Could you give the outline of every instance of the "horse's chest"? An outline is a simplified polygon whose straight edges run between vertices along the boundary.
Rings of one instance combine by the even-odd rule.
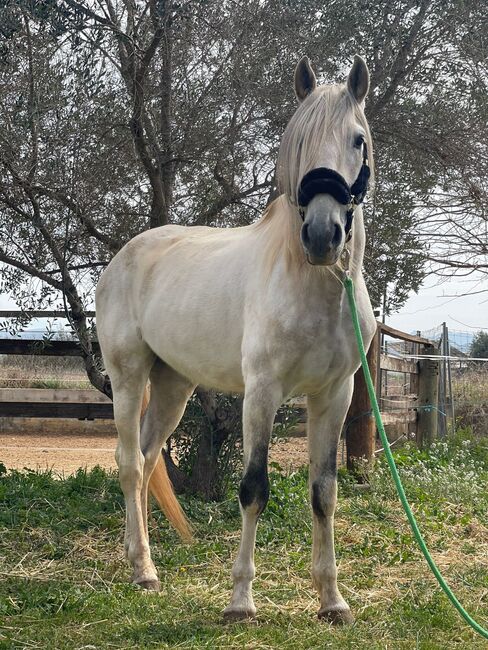
[[[283,384],[285,394],[314,393],[334,384],[339,384],[354,374],[361,362],[354,334],[350,312],[344,296],[338,292],[326,292],[327,287],[312,291],[313,287],[297,295],[277,292],[270,301],[258,310],[254,304],[244,329],[243,350],[244,377],[257,374],[270,373]],[[370,341],[376,323],[365,291],[357,299],[360,323],[366,346]]]
[[[359,366],[360,360],[351,321],[342,316],[334,319],[328,317],[304,320],[295,332],[289,332],[289,342],[288,349],[293,351],[289,357],[288,371],[294,379],[293,392],[313,392],[328,384],[334,384],[342,381],[353,374]],[[363,332],[367,333],[367,342],[369,345],[369,322],[366,315],[361,315],[362,327]]]
[[[318,334],[312,339],[302,338],[298,346],[296,363],[299,377],[303,381],[321,385],[330,381],[337,381],[355,371],[357,364],[357,356],[354,349],[350,348],[350,342],[344,331],[338,331],[327,334],[322,333]]]

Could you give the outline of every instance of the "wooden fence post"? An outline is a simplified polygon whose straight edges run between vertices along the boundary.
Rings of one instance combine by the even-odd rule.
[[[418,416],[417,425],[417,444],[420,449],[427,448],[437,436],[438,414],[438,387],[439,361],[430,358],[419,360]],[[420,352],[420,355],[437,356],[438,352],[434,345],[427,345],[425,344]]]
[[[369,463],[372,459],[374,454],[376,438],[376,427],[374,418],[371,412],[371,406],[361,366],[354,375],[354,389],[352,401],[346,419],[347,468],[354,471],[356,460],[364,457]],[[377,387],[377,376],[379,372],[379,366],[378,362],[380,349],[380,327],[378,327],[370,346],[367,355],[368,363],[374,386]]]

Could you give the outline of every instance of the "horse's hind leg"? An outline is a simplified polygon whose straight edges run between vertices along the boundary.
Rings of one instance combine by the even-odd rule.
[[[244,473],[240,486],[239,497],[242,520],[241,540],[237,557],[232,569],[233,587],[231,602],[224,611],[224,618],[228,620],[236,620],[255,616],[256,611],[252,595],[252,582],[255,576],[254,553],[256,531],[258,519],[266,506],[269,495],[269,484],[267,467],[268,449],[274,416],[283,398],[282,388],[267,377],[246,379],[246,387],[243,408],[243,433]]]
[[[126,505],[126,522],[125,545],[127,556],[133,568],[133,582],[149,588],[157,586],[157,575],[151,559],[148,541],[145,531],[144,519],[141,504],[141,491],[143,478],[144,458],[140,449],[140,415],[143,395],[151,366],[154,362],[154,353],[141,342],[133,346],[126,345],[120,354],[108,354],[104,349],[104,356],[111,381],[113,393],[114,418],[119,437],[116,453],[116,458],[119,469],[119,478]]]
[[[143,420],[141,431],[141,449],[145,459],[141,496],[141,503],[146,533],[147,535],[147,505],[149,480],[159,457],[164,443],[176,428],[184,412],[187,402],[193,391],[195,386],[189,381],[159,359],[156,359],[150,374],[151,389],[149,405]]]
[[[334,547],[334,515],[337,497],[337,450],[339,437],[351,399],[353,386],[352,377],[331,394],[329,392],[308,397],[308,438],[310,462],[310,487],[313,517],[312,579],[320,597],[320,608],[318,616],[334,623],[352,623],[354,619],[347,604],[340,594],[337,584],[337,572]]]

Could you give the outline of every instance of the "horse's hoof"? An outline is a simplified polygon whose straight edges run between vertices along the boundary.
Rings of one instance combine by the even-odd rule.
[[[236,609],[226,608],[223,612],[223,617],[224,621],[229,623],[234,622],[254,619],[256,615],[256,609]]]
[[[350,625],[354,623],[355,619],[350,610],[351,609],[337,610],[331,610],[321,609],[318,613],[318,618],[334,625]]]
[[[150,591],[159,592],[160,590],[161,584],[160,586],[160,581],[156,579],[151,579],[147,580],[143,580],[136,582],[133,583],[145,590]]]

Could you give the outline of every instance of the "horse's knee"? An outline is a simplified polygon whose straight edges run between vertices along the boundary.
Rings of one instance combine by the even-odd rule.
[[[249,463],[240,484],[239,499],[242,507],[246,509],[253,507],[256,511],[256,515],[260,515],[265,508],[269,499],[269,482],[267,468],[267,452],[260,454],[255,454]]]
[[[324,519],[333,516],[335,510],[337,498],[337,485],[335,475],[328,476],[326,475],[314,480],[311,487],[311,500],[313,512],[318,519]]]

